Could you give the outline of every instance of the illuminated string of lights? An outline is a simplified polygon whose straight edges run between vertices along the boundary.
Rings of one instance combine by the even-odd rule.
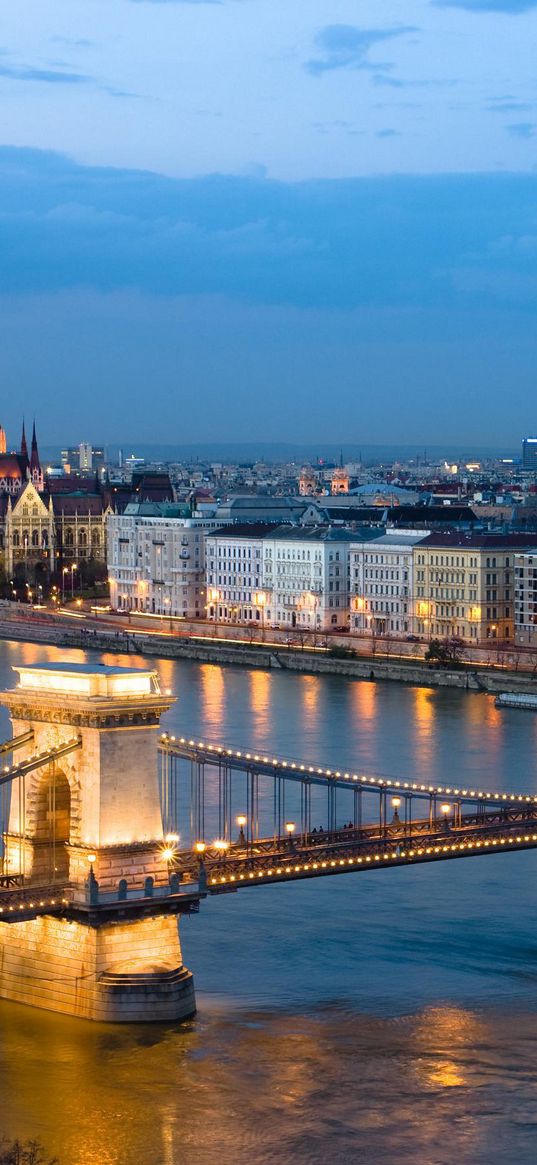
[[[375,863],[400,864],[411,864],[415,858],[444,860],[450,857],[460,857],[479,850],[500,850],[504,847],[528,846],[537,843],[537,833],[530,834],[455,843],[442,845],[418,847],[404,850],[397,850],[371,855],[280,865],[259,872],[253,871],[238,874],[220,875],[208,878],[208,886],[215,887],[226,885],[248,884],[286,878],[306,873],[325,873],[347,871],[353,867],[374,867]]]
[[[0,773],[0,779],[2,783],[10,780],[14,780],[30,771],[34,768],[42,766],[52,760],[81,747],[82,741],[79,735],[63,742],[54,748],[42,750],[31,755],[15,766],[4,765]]]
[[[46,909],[52,906],[59,909],[70,904],[70,900],[66,898],[56,899],[34,901],[28,902],[28,901],[3,907],[0,907],[0,915],[24,911],[26,912],[35,910]]]
[[[537,797],[524,794],[486,791],[448,786],[438,786],[415,783],[389,778],[383,778],[310,765],[225,747],[175,736],[166,733],[161,736],[161,744],[173,751],[173,746],[203,752],[218,759],[228,758],[240,761],[242,766],[246,761],[298,774],[310,775],[334,779],[343,783],[349,782],[365,785],[381,790],[399,790],[418,795],[434,796],[438,795],[449,796],[472,800],[480,799],[492,802],[512,802],[537,803]]]

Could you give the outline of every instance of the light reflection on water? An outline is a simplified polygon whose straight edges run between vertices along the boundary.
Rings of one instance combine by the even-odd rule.
[[[537,1106],[537,856],[528,852],[247,891],[204,902],[200,915],[181,924],[185,959],[195,972],[200,1012],[184,1029],[97,1026],[0,1003],[1,1132],[38,1136],[64,1165],[183,1165],[265,1165],[290,1161],[303,1165],[346,1162],[441,1165],[533,1165]],[[245,748],[269,749],[280,755],[444,783],[463,777],[466,785],[536,791],[535,754],[537,716],[496,709],[488,696],[315,677],[220,668],[213,665],[149,661],[160,670],[162,686],[178,692],[178,703],[166,717],[166,728]],[[19,644],[0,644],[0,686],[11,685],[10,663],[84,657],[83,653]],[[142,664],[144,660],[110,655],[105,662]],[[4,739],[8,716],[0,711]]]

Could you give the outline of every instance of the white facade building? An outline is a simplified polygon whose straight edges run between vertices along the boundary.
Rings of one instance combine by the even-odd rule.
[[[208,615],[216,621],[258,624],[289,629],[317,631],[349,627],[349,547],[357,536],[349,531],[322,526],[272,526],[252,523],[239,527],[228,527],[208,536],[206,543],[206,582]]]
[[[163,616],[178,616],[186,618],[206,617],[205,568],[205,535],[219,526],[217,519],[181,516],[181,507],[168,503],[142,503],[128,506],[123,514],[109,516],[107,523],[108,563],[111,603],[112,609],[145,612]]]
[[[414,632],[413,617],[414,578],[413,561],[413,548],[424,540],[425,534],[412,531],[390,532],[371,541],[353,542],[350,549],[350,632],[367,632],[380,635],[403,635]]]
[[[271,536],[263,539],[263,588],[265,595],[266,618],[269,624],[312,631],[334,629],[348,626],[349,608],[348,582],[349,578],[349,547],[355,535],[348,531],[319,526],[310,528],[281,528]]]
[[[264,618],[263,558],[262,553],[263,539],[274,528],[266,524],[250,523],[245,525],[227,526],[208,535],[206,542],[206,587],[208,616],[216,622],[240,623],[263,622]]]

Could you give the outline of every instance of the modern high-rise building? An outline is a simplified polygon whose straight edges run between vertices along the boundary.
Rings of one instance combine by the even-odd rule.
[[[93,466],[93,452],[92,445],[86,442],[82,442],[79,446],[79,467],[81,471],[91,471]]]
[[[537,472],[537,437],[527,437],[523,439],[522,448],[522,465],[523,469]]]

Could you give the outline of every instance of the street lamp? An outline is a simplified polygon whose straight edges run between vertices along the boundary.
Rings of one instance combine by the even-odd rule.
[[[291,821],[287,821],[285,825],[285,829],[288,835],[288,843],[291,850],[294,848],[294,842],[293,835],[295,831],[296,827],[295,822]]]
[[[264,619],[267,596],[265,592],[259,591],[254,596],[254,604],[261,612],[261,626],[262,638],[264,638]]]
[[[224,839],[216,839],[213,843],[213,847],[222,857],[226,853],[229,848],[230,842]]]
[[[218,604],[220,599],[219,590],[214,588],[210,589],[208,595],[210,604],[213,604],[214,621],[215,629],[215,637],[217,633],[218,621]]]
[[[244,832],[244,828],[247,823],[247,819],[245,815],[240,815],[236,817],[236,823],[239,827],[238,845],[246,846],[246,837]]]
[[[452,806],[448,803],[443,803],[440,807],[443,818],[444,824],[444,828],[447,832],[450,824],[449,820],[452,810]]]
[[[397,827],[401,824],[399,815],[398,811],[401,805],[401,798],[397,796],[393,796],[391,802],[394,811],[391,824]]]

